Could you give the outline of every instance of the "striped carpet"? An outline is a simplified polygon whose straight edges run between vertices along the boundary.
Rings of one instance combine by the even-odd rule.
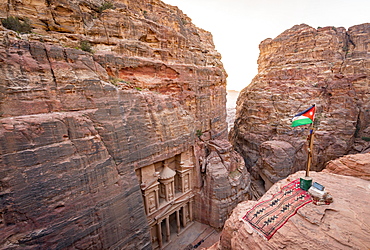
[[[297,179],[288,184],[281,189],[278,193],[274,194],[272,198],[268,200],[260,202],[247,212],[243,219],[253,227],[257,232],[263,236],[268,240],[275,234],[277,230],[283,226],[288,220],[291,217],[296,214],[297,210],[306,204],[312,201],[311,196],[304,190],[300,189],[299,185],[300,181]]]

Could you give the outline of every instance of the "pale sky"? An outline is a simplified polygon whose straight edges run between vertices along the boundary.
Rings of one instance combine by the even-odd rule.
[[[298,24],[306,23],[314,28],[329,26],[344,27],[347,29],[354,25],[370,22],[370,0],[161,0],[170,5],[178,6],[186,15],[190,17],[195,25],[212,33],[216,49],[222,56],[222,61],[228,74],[227,85],[227,89],[240,90],[249,84],[253,78],[257,73],[257,61],[259,53],[258,47],[261,41],[267,38],[274,38],[284,31]]]

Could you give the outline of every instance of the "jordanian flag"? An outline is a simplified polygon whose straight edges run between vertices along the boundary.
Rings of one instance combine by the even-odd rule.
[[[308,124],[312,124],[314,120],[315,112],[315,103],[314,105],[306,110],[299,113],[292,118],[292,125],[290,126],[294,127]]]

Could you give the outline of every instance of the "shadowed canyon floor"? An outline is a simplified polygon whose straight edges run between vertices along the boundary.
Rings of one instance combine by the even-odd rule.
[[[171,235],[171,241],[169,244],[165,245],[164,250],[184,249],[184,250],[208,248],[214,244],[219,241],[219,239],[221,232],[220,232],[209,226],[198,222],[195,222],[191,225],[179,235]]]

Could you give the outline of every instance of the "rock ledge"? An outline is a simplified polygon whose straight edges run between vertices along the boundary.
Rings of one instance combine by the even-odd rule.
[[[362,179],[348,176],[344,176],[328,173],[310,172],[313,179],[326,187],[326,190],[332,194],[334,198],[334,202],[329,205],[317,206],[311,203],[308,204],[298,210],[297,214],[290,218],[283,227],[279,229],[271,239],[267,241],[260,236],[245,223],[241,221],[242,216],[259,201],[247,201],[239,204],[234,210],[231,216],[226,222],[219,243],[213,246],[214,249],[327,249],[367,249],[370,245],[370,215],[369,204],[370,186],[370,182]],[[268,199],[282,187],[291,181],[305,175],[302,170],[276,183],[260,200],[260,201]]]

